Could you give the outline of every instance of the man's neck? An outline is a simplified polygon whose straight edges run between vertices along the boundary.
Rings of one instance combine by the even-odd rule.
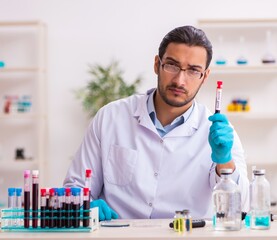
[[[191,106],[192,105],[192,101],[185,105],[186,106],[178,107],[173,107],[164,102],[160,95],[156,91],[153,98],[154,102],[155,109],[157,117],[162,125],[163,126],[165,126],[171,123],[175,119],[179,116],[186,112]]]

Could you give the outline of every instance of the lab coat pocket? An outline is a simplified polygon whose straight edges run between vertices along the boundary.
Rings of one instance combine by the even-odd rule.
[[[137,151],[135,150],[122,147],[116,145],[112,145],[109,152],[107,164],[104,171],[105,178],[109,183],[122,186],[127,185],[131,182],[133,175],[138,155]]]

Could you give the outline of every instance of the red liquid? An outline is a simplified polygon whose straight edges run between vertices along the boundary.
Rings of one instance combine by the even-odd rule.
[[[46,222],[45,223],[47,228],[49,225],[48,221],[49,217],[49,197],[47,197],[46,200]]]
[[[30,214],[30,192],[24,192],[24,228],[29,228]]]
[[[38,199],[39,195],[38,190],[39,190],[38,188],[38,184],[33,184],[32,187],[32,226],[33,228],[37,228],[38,226]]]
[[[90,209],[90,201],[88,200],[84,200],[83,203],[83,211],[84,209],[83,216],[84,216],[83,221],[83,227],[88,227],[90,223],[89,217],[90,215],[88,210]]]
[[[72,226],[71,217],[71,203],[69,204],[70,203],[65,203],[65,226],[66,228],[70,228]]]
[[[62,208],[57,208],[57,218],[56,222],[57,228],[62,228]]]
[[[53,207],[49,207],[49,221],[48,219],[49,228],[54,228],[55,227],[54,222],[54,211]]]
[[[80,226],[80,204],[73,204],[72,208],[73,210],[73,219],[72,224],[74,228],[79,228]]]
[[[62,214],[62,227],[65,227],[65,202],[63,202],[62,207],[62,211],[63,209]]]
[[[46,207],[41,207],[41,220],[40,224],[41,228],[45,228],[46,226]]]

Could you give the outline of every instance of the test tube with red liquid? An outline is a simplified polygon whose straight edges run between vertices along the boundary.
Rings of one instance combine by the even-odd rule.
[[[83,227],[88,227],[90,223],[89,215],[90,203],[90,197],[89,188],[84,188],[83,191],[84,196],[83,197],[83,211],[84,209],[83,216]]]
[[[221,109],[222,92],[222,88],[223,82],[221,81],[217,81],[216,95],[215,106],[215,113],[220,113]]]
[[[30,170],[25,170],[24,173],[24,228],[29,228],[30,226],[30,185],[31,179],[30,180],[31,173],[30,175]]]
[[[32,173],[32,226],[33,228],[37,228],[38,226],[38,211],[39,193],[39,171],[37,170],[33,170]]]
[[[90,191],[91,186],[91,182],[92,170],[90,169],[86,169],[85,186],[87,189],[88,187]]]
[[[41,215],[40,226],[41,228],[45,228],[46,226],[46,189],[41,189],[41,204],[40,202]]]
[[[54,228],[55,224],[54,223],[54,215],[55,199],[55,189],[51,188],[49,191],[49,212],[48,227],[50,228]]]
[[[80,227],[80,195],[81,189],[76,187],[71,189],[72,193],[73,202],[72,206],[73,214],[72,224],[74,228],[76,228]]]
[[[65,191],[65,226],[66,228],[70,228],[72,226],[71,215],[72,206],[71,201],[71,190],[70,188],[66,188]]]

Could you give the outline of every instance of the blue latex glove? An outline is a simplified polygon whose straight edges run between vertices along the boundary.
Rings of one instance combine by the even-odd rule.
[[[218,164],[223,164],[228,162],[232,159],[231,150],[232,149],[234,136],[233,135],[233,128],[229,125],[228,120],[225,115],[218,113],[216,113],[208,118],[212,123],[210,130],[209,136],[208,138],[212,151],[211,157],[213,161],[214,162]]]
[[[97,199],[99,200],[94,200],[91,202],[90,203],[90,208],[97,207],[98,207],[99,211],[99,220],[102,221],[107,220],[116,219],[118,218],[118,214],[112,209],[111,209],[105,201],[101,199]]]

